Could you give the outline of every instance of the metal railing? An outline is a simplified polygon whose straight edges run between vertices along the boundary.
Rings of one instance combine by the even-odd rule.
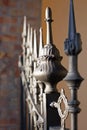
[[[55,46],[53,43],[52,33],[52,29],[51,24],[53,20],[52,19],[52,13],[50,8],[48,6],[46,9],[46,14],[45,19],[47,27],[46,37],[47,36],[46,44],[44,46],[43,43],[42,28],[40,28],[40,37],[39,44],[37,44],[37,35],[36,30],[32,28],[28,23],[27,25],[26,17],[24,17],[23,33],[22,34],[23,41],[22,48],[23,50],[22,55],[19,56],[19,65],[21,72],[22,86],[23,84],[25,92],[27,105],[29,112],[29,130],[65,130],[65,121],[68,115],[68,113],[71,113],[71,130],[77,130],[77,115],[80,111],[79,107],[79,102],[77,99],[77,91],[83,78],[80,75],[78,71],[77,60],[79,52],[80,54],[81,48],[81,43],[80,34],[76,32],[75,18],[74,13],[73,0],[70,0],[70,4],[69,25],[69,29],[68,38],[65,40],[64,45],[64,50],[67,55],[69,58],[69,67],[68,72],[61,64],[62,57],[60,55],[59,51]],[[66,80],[68,84],[69,88],[71,92],[71,97],[70,101],[67,101],[67,99],[64,93],[64,92],[63,88],[60,93],[56,90],[56,84],[62,80]],[[63,101],[65,106],[65,110],[62,111],[61,105]]]

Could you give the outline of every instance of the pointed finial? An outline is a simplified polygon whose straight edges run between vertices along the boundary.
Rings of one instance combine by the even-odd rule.
[[[28,58],[29,55],[30,53],[30,24],[28,24],[27,37],[26,45],[27,49],[26,53]]]
[[[47,7],[46,10],[45,16],[47,25],[47,42],[46,40],[47,44],[53,44],[52,31],[51,22],[53,21],[52,18],[52,13],[51,8]]]
[[[36,33],[36,29],[34,29],[34,57],[36,60],[37,56],[37,44]]]
[[[39,50],[39,57],[42,56],[43,52],[42,53],[43,43],[43,39],[42,28],[40,28],[40,37]]]
[[[68,38],[65,40],[64,45],[64,50],[67,55],[78,55],[82,49],[82,43],[80,35],[80,33],[77,33],[76,30],[75,20],[74,11],[74,7],[73,0],[70,0],[70,6],[69,19],[69,23]]]
[[[32,55],[32,50],[33,38],[33,30],[31,26],[30,35],[30,52]]]
[[[22,36],[24,36],[25,38],[26,34],[26,23],[27,25],[26,20],[26,16],[24,16],[24,20],[23,27],[23,31]]]
[[[75,18],[74,11],[74,7],[73,0],[70,0],[70,8],[69,21],[69,30],[68,35],[69,39],[72,39],[70,40],[74,39],[76,32]]]
[[[30,24],[28,24],[27,37],[27,47],[29,47],[30,41]]]

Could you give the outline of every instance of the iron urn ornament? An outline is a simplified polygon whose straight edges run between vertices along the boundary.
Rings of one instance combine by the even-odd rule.
[[[47,26],[47,36],[46,34],[47,38],[46,45],[44,45],[43,49],[42,47],[43,54],[42,56],[38,58],[39,62],[38,67],[35,69],[34,74],[34,75],[36,78],[37,79],[45,83],[46,87],[45,92],[47,93],[51,93],[49,92],[55,91],[56,85],[59,81],[60,81],[65,77],[67,72],[66,70],[61,64],[62,57],[60,56],[59,51],[55,46],[53,43],[53,38],[52,33],[51,22],[53,21],[52,18],[52,13],[50,8],[48,6],[46,9],[46,18],[45,18]]]

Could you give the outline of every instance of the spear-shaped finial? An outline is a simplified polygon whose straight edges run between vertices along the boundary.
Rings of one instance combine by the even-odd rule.
[[[73,0],[70,0],[70,5],[69,20],[69,26],[68,33],[68,37],[65,41],[64,44],[64,50],[67,55],[77,55],[79,52],[80,54],[80,52],[82,49],[81,44],[82,46],[81,37],[80,39],[80,34],[76,32],[75,15],[74,17],[74,7]]]
[[[73,0],[70,0],[70,8],[69,21],[69,27],[68,38],[72,40],[73,39],[75,38],[76,32],[75,18],[74,11],[74,7]]]
[[[25,37],[26,35],[26,23],[27,25],[26,20],[26,16],[24,16],[23,30],[22,35],[23,36]]]
[[[39,50],[39,57],[43,54],[42,50],[43,46],[43,39],[42,28],[40,28],[40,37]]]
[[[30,35],[30,52],[32,55],[32,50],[33,38],[33,30],[31,26]]]
[[[23,41],[23,46],[25,46],[26,42],[26,37],[27,35],[26,30],[27,26],[26,23],[27,25],[26,20],[26,16],[24,16],[23,29],[22,35]]]
[[[27,47],[29,47],[30,41],[30,24],[28,24],[27,37]]]
[[[53,21],[52,18],[52,13],[51,8],[47,7],[46,9],[45,20],[46,18],[47,28],[47,42],[46,40],[47,44],[52,44],[53,43],[52,32],[51,22]]]
[[[30,52],[30,24],[28,24],[27,37],[26,45],[27,49],[27,56],[29,56]]]
[[[36,34],[36,30],[34,30],[34,54],[35,60],[37,57],[37,43]]]

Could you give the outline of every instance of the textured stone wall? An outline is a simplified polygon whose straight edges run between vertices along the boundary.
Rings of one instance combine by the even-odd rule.
[[[22,41],[21,36],[22,30],[23,16],[26,15],[29,22],[34,28],[39,29],[41,18],[40,20],[41,14],[41,0],[0,0],[0,130],[22,130],[21,127],[21,92],[20,77],[18,65],[18,57],[21,52],[21,47]]]

